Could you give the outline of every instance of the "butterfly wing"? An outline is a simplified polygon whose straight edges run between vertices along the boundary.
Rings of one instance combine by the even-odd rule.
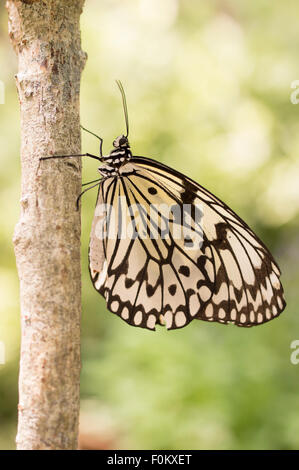
[[[92,281],[96,290],[105,297],[108,309],[112,312],[117,314],[129,324],[146,328],[154,329],[162,309],[162,294],[160,268],[156,261],[158,257],[153,256],[153,247],[146,248],[140,238],[134,237],[136,216],[133,212],[133,200],[129,198],[125,183],[119,178],[109,178],[103,181],[99,193],[92,227],[89,254],[89,262]],[[150,304],[145,301],[148,297],[152,298]],[[97,262],[102,252],[101,263]],[[146,240],[146,246],[151,246]]]
[[[166,166],[145,157],[132,157],[128,171],[124,172],[121,178],[109,178],[103,181],[99,194],[97,208],[104,202],[114,209],[114,223],[107,210],[100,222],[96,211],[93,225],[90,248],[90,272],[95,287],[106,299],[108,309],[132,325],[155,329],[155,324],[165,324],[168,329],[181,328],[195,318],[224,323],[233,323],[239,326],[251,326],[266,322],[277,316],[285,307],[279,269],[266,247],[240,218],[220,200],[189,178]],[[102,261],[97,264],[99,257],[94,238],[97,225],[108,228],[103,239]],[[111,230],[115,232],[116,226],[119,233],[121,226],[127,228],[124,236],[113,237]]]

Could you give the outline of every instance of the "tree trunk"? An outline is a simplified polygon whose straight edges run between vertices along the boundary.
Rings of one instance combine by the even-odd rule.
[[[40,157],[55,154],[80,153],[79,100],[80,78],[85,62],[85,54],[81,51],[79,22],[84,0],[8,0],[6,4],[9,16],[9,34],[19,60],[19,67],[16,78],[21,110],[21,147],[22,181],[21,216],[15,230],[14,243],[21,290],[21,321],[22,335],[19,386],[19,417],[17,441],[17,449],[77,449],[79,405],[81,280],[80,263],[80,213],[76,209],[76,198],[81,188],[81,164],[73,159],[39,161]]]

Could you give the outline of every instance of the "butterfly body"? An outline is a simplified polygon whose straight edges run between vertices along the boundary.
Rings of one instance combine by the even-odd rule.
[[[121,135],[112,142],[114,147],[111,151],[107,156],[102,156],[101,158],[104,163],[104,165],[98,168],[99,173],[103,176],[107,177],[108,176],[115,176],[119,175],[119,169],[129,161],[132,157],[132,155],[129,143],[127,137],[123,135]]]

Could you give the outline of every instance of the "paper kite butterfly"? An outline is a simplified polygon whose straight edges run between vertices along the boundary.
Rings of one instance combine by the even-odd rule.
[[[77,203],[83,193],[95,186],[99,188],[89,247],[89,268],[94,287],[106,300],[107,308],[131,325],[154,330],[156,325],[165,325],[167,329],[182,328],[195,319],[247,327],[262,324],[278,316],[286,306],[280,281],[280,270],[268,249],[243,220],[218,198],[190,178],[167,166],[149,158],[132,155],[128,139],[129,130],[126,100],[122,84],[117,80],[122,95],[127,132],[114,140],[113,149],[107,157],[102,154],[102,139],[84,128],[100,140],[100,157],[90,154],[51,156],[43,159],[88,156],[98,160],[103,164],[98,168],[101,178],[89,183],[95,183],[80,194]]]

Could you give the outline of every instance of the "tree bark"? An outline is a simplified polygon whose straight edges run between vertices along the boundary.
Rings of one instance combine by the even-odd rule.
[[[76,159],[51,160],[39,161],[40,157],[55,154],[65,154],[80,153],[79,100],[80,78],[86,57],[81,50],[79,22],[84,0],[8,0],[6,4],[9,17],[9,34],[19,60],[19,66],[16,79],[21,111],[21,154],[22,176],[21,216],[15,230],[14,242],[21,294],[21,322],[22,334],[19,385],[19,418],[17,440],[17,448],[30,450],[45,449],[77,449],[79,405],[80,345],[81,285],[80,258],[80,213],[76,209],[76,198],[81,188],[81,163]]]

